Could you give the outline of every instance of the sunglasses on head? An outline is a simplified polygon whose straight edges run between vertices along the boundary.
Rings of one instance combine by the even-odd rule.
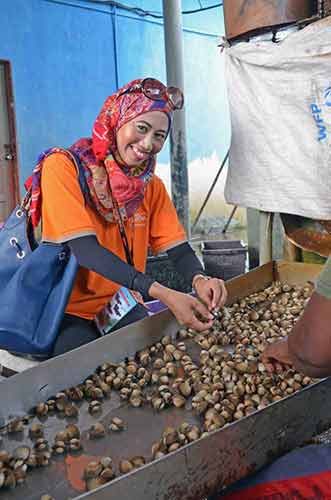
[[[145,78],[142,82],[134,85],[125,90],[121,95],[128,93],[137,91],[141,91],[147,98],[157,101],[166,100],[174,110],[182,109],[184,102],[184,98],[183,94],[179,88],[171,86],[167,87],[161,82],[153,78]]]

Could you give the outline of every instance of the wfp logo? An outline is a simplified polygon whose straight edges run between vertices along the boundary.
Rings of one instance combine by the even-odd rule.
[[[314,118],[317,128],[318,132],[318,136],[317,137],[318,141],[322,141],[327,138],[327,131],[324,120],[322,114],[322,109],[318,106],[315,104],[311,104],[310,106],[313,118]]]
[[[331,86],[330,86],[326,88],[324,94],[324,101],[326,106],[331,107]]]

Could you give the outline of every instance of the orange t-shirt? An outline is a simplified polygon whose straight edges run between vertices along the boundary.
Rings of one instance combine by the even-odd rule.
[[[98,214],[96,210],[86,204],[79,185],[77,172],[74,163],[64,155],[60,153],[56,153],[49,156],[45,161],[43,166],[41,183],[42,199],[42,237],[43,241],[60,243],[86,235],[95,235],[99,243],[125,261],[125,252],[117,224],[107,222]],[[166,250],[179,243],[186,241],[185,231],[179,221],[176,212],[163,183],[158,177],[154,176],[147,187],[142,204],[132,217],[124,223],[130,248],[133,254],[134,266],[138,270],[144,273],[149,246],[155,255]],[[92,271],[80,267],[76,279],[66,312],[75,315],[88,319],[92,319],[118,289],[119,285]]]

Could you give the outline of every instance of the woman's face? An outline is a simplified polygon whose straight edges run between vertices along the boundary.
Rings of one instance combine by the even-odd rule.
[[[116,139],[117,143],[117,151],[121,159],[127,166],[132,167],[141,164],[151,156],[157,154],[162,148],[166,139],[169,123],[169,119],[165,113],[158,111],[143,113],[121,127],[117,133]]]

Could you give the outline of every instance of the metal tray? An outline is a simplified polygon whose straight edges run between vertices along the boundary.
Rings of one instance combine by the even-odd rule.
[[[96,419],[88,414],[86,402],[82,404],[79,414],[79,426],[83,434],[84,450],[76,455],[68,455],[65,460],[55,458],[47,468],[32,470],[23,486],[10,490],[0,490],[0,498],[10,499],[39,500],[42,493],[49,493],[57,500],[73,498],[130,500],[134,499],[176,500],[201,499],[253,472],[287,451],[303,443],[315,434],[323,431],[331,425],[331,401],[329,397],[331,380],[326,379],[207,436],[124,476],[119,477],[97,490],[85,493],[81,475],[85,463],[96,457],[111,455],[116,463],[122,458],[129,458],[135,455],[143,455],[150,460],[151,444],[159,439],[165,426],[177,426],[183,421],[196,422],[198,418],[188,411],[180,409],[170,409],[157,413],[148,407],[129,408],[119,400],[116,394],[103,404],[103,415],[98,419],[108,423],[113,415],[121,416],[127,424],[127,430],[122,433],[112,434],[100,440],[93,441],[84,439],[87,429]],[[157,341],[164,335],[175,335],[179,327],[169,312],[165,311],[120,330],[87,345],[0,382],[0,418],[3,425],[10,417],[23,415],[38,402],[45,400],[64,388],[78,384],[94,371],[97,366],[107,361],[116,363]],[[299,284],[313,279],[322,266],[281,262],[273,262],[265,265],[245,275],[228,282],[229,302],[263,288],[276,279]],[[66,421],[54,416],[44,421],[46,438],[51,441],[54,434],[65,426]],[[10,450],[22,443],[29,443],[26,431],[22,436],[4,437],[3,447]]]

